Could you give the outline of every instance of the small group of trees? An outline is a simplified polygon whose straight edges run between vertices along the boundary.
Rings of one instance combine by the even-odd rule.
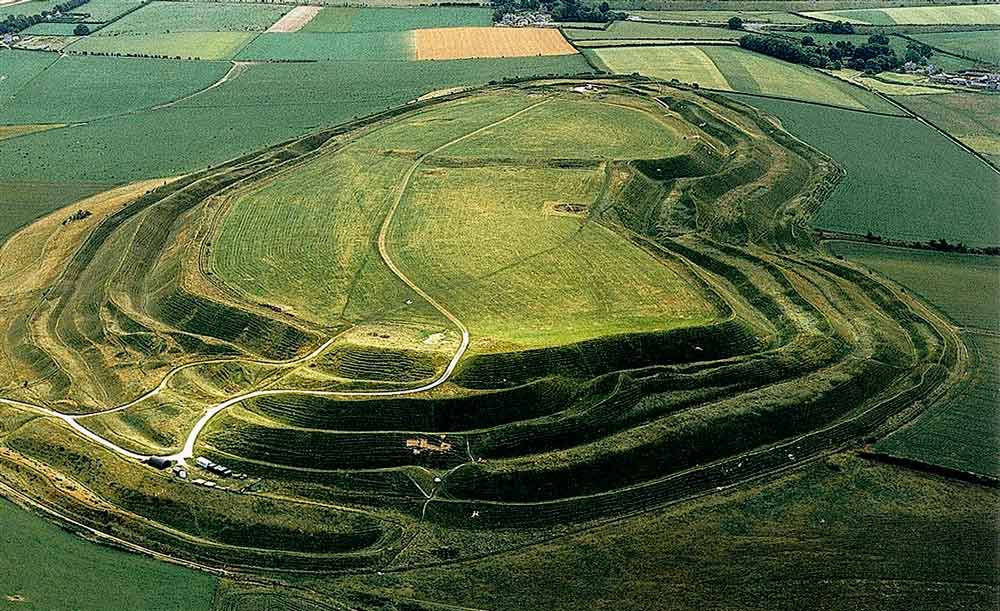
[[[625,13],[611,10],[610,5],[605,1],[596,6],[590,6],[582,3],[578,0],[492,0],[491,5],[494,9],[494,21],[500,22],[505,15],[510,13],[543,12],[551,14],[554,21],[570,21],[603,23],[626,18]]]
[[[842,69],[844,66],[871,74],[897,69],[905,62],[924,63],[933,53],[932,49],[926,45],[909,40],[904,56],[900,58],[891,47],[888,37],[882,34],[876,34],[869,37],[865,43],[857,45],[848,40],[840,40],[823,45],[816,42],[812,36],[803,36],[799,41],[771,36],[747,35],[740,38],[739,43],[743,48],[793,62],[820,68]]]
[[[0,35],[19,32],[32,26],[49,20],[54,17],[70,12],[89,1],[87,0],[65,0],[67,1],[56,5],[50,10],[45,10],[33,15],[9,15],[2,21],[0,21]]]
[[[814,26],[814,31],[817,33],[830,34],[852,34],[855,32],[854,27],[851,23],[841,21],[837,21],[832,23],[819,23]]]

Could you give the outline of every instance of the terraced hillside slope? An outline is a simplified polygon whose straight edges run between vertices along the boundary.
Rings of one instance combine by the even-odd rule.
[[[203,566],[292,572],[373,571],[446,562],[493,552],[779,472],[904,423],[948,391],[968,360],[956,329],[911,294],[815,247],[808,221],[843,174],[833,161],[781,130],[773,119],[730,99],[639,79],[587,82],[551,79],[437,97],[267,149],[200,172],[108,193],[39,221],[11,237],[0,251],[4,359],[0,359],[0,481],[35,495],[67,517],[145,548]],[[194,457],[207,457],[248,478],[235,478],[198,466]],[[152,458],[185,465],[187,478],[142,464]]]

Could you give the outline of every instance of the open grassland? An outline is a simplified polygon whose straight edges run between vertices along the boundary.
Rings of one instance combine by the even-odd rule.
[[[260,60],[301,61],[360,60],[401,61],[412,60],[415,56],[413,34],[409,32],[356,33],[336,34],[298,32],[294,33],[265,33],[259,36],[239,53],[236,59],[249,61]]]
[[[0,521],[4,526],[1,540],[6,553],[0,556],[0,571],[4,575],[0,593],[5,605],[15,609],[73,609],[81,611],[100,611],[112,608],[147,609],[151,611],[208,611],[211,607],[217,579],[207,574],[102,546],[75,536],[59,527],[4,500],[0,500]]]
[[[714,89],[730,89],[729,84],[718,68],[701,48],[693,46],[643,47],[607,48],[590,51],[612,72],[623,74],[635,72],[648,76],[665,80],[676,79],[685,83],[697,83],[701,86]]]
[[[761,98],[741,98],[779,118],[786,129],[831,156],[845,167],[847,175],[816,215],[815,223],[817,227],[863,234],[869,231],[888,237],[923,241],[942,238],[971,245],[991,245],[1000,243],[1000,225],[983,219],[996,219],[995,193],[1000,189],[1000,177],[987,166],[932,129],[912,119],[882,116],[814,106],[805,103]],[[927,96],[932,100],[943,96]],[[884,142],[895,143],[887,148]]]
[[[156,34],[128,34],[101,36],[90,36],[81,38],[67,49],[72,52],[105,55],[154,56],[189,60],[193,59],[216,60],[231,59],[254,38],[255,34],[235,32],[173,32]]]
[[[26,35],[53,36],[59,36],[68,37],[73,36],[75,27],[78,27],[76,23],[50,22],[42,22],[29,27],[21,32]]]
[[[962,471],[1000,478],[1000,336],[971,333],[964,336],[973,354],[974,368],[958,393],[947,401],[931,409],[911,425],[893,434],[875,445],[876,451]]]
[[[413,32],[416,49],[416,60],[440,60],[478,58],[493,58],[571,55],[577,51],[569,44],[558,30],[541,28],[491,28],[462,27],[460,28],[444,28],[420,29]]]
[[[1000,262],[994,257],[938,253],[845,242],[831,242],[830,247],[832,252],[882,273],[917,293],[939,308],[961,327],[973,361],[971,371],[954,396],[929,410],[911,425],[893,434],[875,445],[875,451],[954,469],[996,477],[1000,475],[1000,355],[1000,314],[997,309],[1000,298]]]
[[[902,97],[895,100],[908,109],[930,121],[971,148],[987,157],[996,165],[1000,165],[1000,97],[988,94],[968,93],[951,93],[946,95]]]
[[[416,62],[343,61],[302,64],[257,64],[216,88],[169,107],[151,110],[23,136],[9,141],[0,150],[0,162],[7,172],[0,195],[13,205],[4,208],[7,218],[25,221],[109,186],[157,176],[175,175],[229,159],[250,150],[402,104],[432,90],[481,84],[486,80],[525,77],[533,75],[586,73],[592,71],[580,55],[505,59]],[[67,112],[78,113],[67,100],[59,112],[49,112],[37,97],[32,107],[17,107],[20,114],[65,116]],[[186,68],[201,71],[213,66],[221,77],[228,65],[186,62]],[[51,54],[0,51],[18,57],[53,59]],[[47,64],[38,61],[22,74],[30,79]],[[70,95],[53,84],[48,89],[55,97]],[[142,63],[147,60],[122,59],[116,61]],[[147,143],[154,141],[161,144],[151,149]],[[370,74],[378,73],[384,78],[372,79]]]
[[[7,49],[1,49],[0,54],[0,99],[0,112],[5,111],[17,93],[37,78],[59,58],[57,54],[41,53]]]
[[[0,240],[5,238],[28,223],[45,214],[96,193],[107,189],[110,185],[98,182],[32,182],[12,180],[0,180]]]
[[[487,8],[452,6],[438,6],[403,9],[395,8],[324,7],[305,27],[304,32],[330,32],[334,33],[400,31],[431,28],[490,26],[492,18],[491,12]]]
[[[143,0],[88,0],[88,2],[74,11],[88,15],[82,22],[89,23],[102,24],[113,20],[127,12],[137,9],[143,4]]]
[[[949,483],[941,479],[841,455],[814,464],[773,483],[764,483],[605,525],[517,551],[452,565],[404,571],[387,578],[353,576],[333,579],[323,588],[360,606],[425,602],[426,609],[451,605],[460,608],[566,611],[602,607],[609,600],[637,611],[661,611],[665,609],[741,609],[755,611],[840,611],[847,607],[861,611],[904,611],[961,607],[981,611],[992,610],[999,585],[992,565],[993,545],[998,533],[994,512],[998,493],[985,487]],[[878,532],[879,552],[872,553],[872,535]],[[528,578],[524,575],[560,575],[559,579]],[[255,606],[223,608],[251,611]]]
[[[749,23],[809,23],[807,19],[787,12],[779,11],[727,10],[637,10],[629,11],[629,15],[656,21],[713,23],[718,24],[725,24],[732,17],[736,16]]]
[[[722,27],[701,27],[695,26],[658,24],[629,21],[615,21],[605,30],[579,29],[563,29],[564,33],[572,40],[611,39],[669,39],[692,40],[735,40],[745,33]]]
[[[699,87],[795,98],[854,108],[884,111],[894,111],[892,106],[860,88],[824,75],[808,68],[756,54],[737,48],[710,46],[666,46],[660,47],[605,48],[591,51],[612,71],[624,74],[635,72],[666,80],[674,79],[688,83],[697,83]]]
[[[945,6],[917,6],[874,9],[822,11],[804,13],[808,16],[829,21],[841,20],[856,23],[879,25],[928,25],[945,24],[949,25],[1000,24],[1000,5],[985,4]]]
[[[68,56],[60,58],[18,89],[11,100],[0,106],[0,122],[11,123],[76,122],[129,113],[174,100],[205,88],[219,79],[230,69],[226,63],[142,59],[138,58],[107,58]],[[101,39],[88,38],[81,41],[88,42]]]
[[[103,37],[131,34],[160,34],[186,32],[263,32],[290,10],[288,6],[237,2],[230,3],[220,2],[155,1],[101,29],[95,35]]]
[[[831,242],[832,252],[858,262],[887,276],[914,291],[938,307],[964,329],[1000,334],[1000,317],[996,305],[1000,300],[1000,261],[995,257],[943,253],[887,247],[877,245],[846,242]]]
[[[956,55],[989,63],[1000,64],[1000,31],[994,30],[984,31],[951,32],[920,34],[911,35],[912,37],[931,46]]]
[[[57,214],[20,235],[54,229],[59,241],[38,266],[36,252],[15,239],[16,274],[3,280],[1,387],[26,412],[47,414],[4,433],[0,478],[88,524],[111,524],[121,537],[213,565],[333,572],[391,570],[513,550],[581,525],[625,517],[795,466],[872,435],[910,414],[916,401],[933,401],[965,367],[957,336],[914,296],[864,269],[817,252],[802,227],[842,174],[830,159],[787,134],[747,105],[647,81],[586,79],[532,81],[419,102],[343,127],[326,129],[180,177],[119,207],[104,199],[91,218],[62,225]],[[322,77],[275,108],[275,91],[292,77],[333,75],[341,64],[251,67],[223,85],[158,112],[160,132],[171,120],[202,128],[227,104],[243,103],[232,129],[249,133],[244,114],[289,113],[286,130],[325,120],[321,106],[350,113],[350,97],[324,99]],[[178,451],[186,429],[194,455],[206,455],[250,476],[205,489],[140,464],[133,453]],[[96,448],[70,425],[90,427],[107,449]],[[10,140],[12,146],[58,132],[51,130]],[[81,416],[57,418],[45,406]],[[469,329],[473,351],[462,350]],[[203,147],[228,145],[200,138]]]

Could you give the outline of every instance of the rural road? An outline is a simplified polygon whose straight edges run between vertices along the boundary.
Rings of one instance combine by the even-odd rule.
[[[381,225],[378,237],[378,251],[385,265],[407,286],[452,323],[461,333],[461,343],[442,374],[431,382],[414,388],[372,391],[331,391],[288,389],[270,389],[254,391],[236,396],[210,407],[195,424],[189,433],[181,450],[173,454],[155,457],[183,463],[194,456],[194,447],[202,431],[215,416],[233,406],[248,400],[261,397],[287,395],[333,397],[388,397],[415,394],[433,389],[443,384],[450,378],[470,343],[470,331],[457,317],[404,274],[390,256],[387,244],[388,231],[396,212],[400,206],[416,171],[426,159],[453,145],[480,134],[496,126],[511,120],[549,101],[546,97],[540,101],[500,119],[447,142],[423,154],[414,161],[404,175],[392,204]],[[101,411],[79,415],[68,415],[47,408],[22,401],[0,398],[0,403],[62,420],[81,436],[127,458],[143,461],[153,457],[128,450],[83,426],[79,421],[84,418],[124,411],[156,395],[163,390],[174,375],[185,369],[201,365],[231,361],[235,359],[215,359],[180,366],[169,371],[157,386],[130,402]],[[328,349],[339,336],[334,336],[306,355],[289,361],[276,361],[275,363],[292,364],[312,359]]]

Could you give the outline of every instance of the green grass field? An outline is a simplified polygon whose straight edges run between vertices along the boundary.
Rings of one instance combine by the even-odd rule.
[[[635,10],[628,14],[650,20],[671,21],[685,21],[724,24],[733,16],[739,16],[744,22],[757,23],[809,23],[807,19],[784,11],[723,10],[697,10],[653,11]]]
[[[894,110],[892,106],[860,88],[824,75],[805,67],[785,62],[737,48],[714,46],[667,46],[661,47],[603,48],[590,51],[614,72],[627,74],[634,72],[666,80],[674,79],[708,88],[795,98],[855,108],[890,112]]]
[[[940,309],[961,326],[972,356],[973,366],[970,377],[961,384],[958,394],[931,408],[914,423],[879,442],[875,447],[877,451],[942,466],[996,477],[1000,475],[1000,338],[1000,312],[996,309],[1000,299],[1000,261],[993,257],[941,253],[885,247],[872,244],[832,242],[832,252],[882,273],[912,290]]]
[[[975,4],[971,5],[941,6],[918,6],[852,10],[838,10],[804,13],[809,16],[829,21],[843,20],[855,23],[878,25],[933,25],[937,24],[958,25],[987,24],[1000,24],[1000,6],[993,4]]]
[[[0,19],[4,19],[9,15],[32,15],[39,14],[43,11],[52,11],[55,5],[63,3],[59,0],[28,0],[30,1],[8,5],[0,5]]]
[[[79,8],[76,12],[80,12],[90,15],[83,21],[87,23],[102,23],[110,21],[127,12],[142,6],[142,0],[89,0],[86,4]]]
[[[971,245],[1000,244],[1000,225],[982,220],[996,218],[996,204],[994,195],[1000,188],[1000,176],[943,136],[911,119],[875,115],[820,107],[798,102],[739,96],[739,100],[774,114],[790,132],[828,154],[845,167],[847,175],[816,215],[814,223],[817,227],[863,234],[869,231],[887,237],[923,241],[942,238]],[[892,148],[884,146],[885,142],[893,142]]]
[[[985,31],[951,32],[920,34],[911,35],[916,39],[929,45],[957,55],[995,64],[1000,62],[1000,30]]]
[[[45,36],[49,35],[58,36],[73,36],[75,27],[79,27],[74,23],[50,22],[42,22],[25,29],[22,34],[31,35],[38,35]]]
[[[259,36],[242,50],[236,58],[240,60],[322,60],[364,60],[403,61],[415,59],[415,50],[412,34],[408,32],[380,32],[376,33],[345,33],[341,34],[321,33],[266,33]]]
[[[945,95],[921,96],[909,96],[894,98],[898,102],[917,114],[932,122],[970,147],[993,161],[994,165],[1000,165],[1000,97],[989,94],[967,93],[953,93]]]
[[[0,499],[0,521],[4,526],[0,540],[6,552],[0,556],[0,573],[3,577],[0,587],[0,596],[5,608],[33,610],[54,609],[73,609],[81,611],[105,611],[109,609],[143,609],[151,611],[208,611],[211,607],[217,579],[207,574],[102,546],[75,536],[44,519]]]
[[[893,434],[876,444],[876,451],[932,464],[994,477],[1000,477],[1000,337],[975,333],[964,335],[976,361],[971,376],[956,396],[930,409],[911,425]]]
[[[571,40],[611,39],[647,39],[708,40],[735,40],[745,33],[721,27],[701,27],[697,26],[656,24],[631,21],[616,21],[606,30],[579,29],[565,28],[564,33]]]
[[[5,111],[11,103],[11,99],[38,77],[59,58],[57,54],[42,53],[4,49],[0,51],[0,82],[3,88],[0,92],[0,112]]]
[[[255,34],[235,32],[173,32],[156,34],[129,34],[83,37],[69,47],[70,52],[110,55],[156,56],[185,59],[220,60],[231,59],[254,38]]]
[[[0,123],[14,123],[75,122],[136,111],[179,98],[209,86],[223,76],[231,67],[226,63],[120,58],[81,57],[72,55],[58,59],[17,90],[14,100],[0,106]],[[48,58],[48,54],[35,54]]]
[[[97,32],[97,36],[115,36],[123,34],[158,34],[188,32],[260,32],[265,30],[288,11],[289,7],[281,5],[255,4],[244,2],[226,3],[220,2],[154,1]]]
[[[960,607],[985,611],[993,607],[998,582],[990,560],[998,528],[993,512],[998,494],[984,487],[959,485],[897,468],[877,466],[854,457],[838,456],[814,464],[777,481],[728,492],[591,529],[518,551],[452,565],[406,571],[383,578],[346,577],[333,580],[328,587],[332,595],[357,596],[355,606],[378,608],[381,604],[427,601],[430,608],[453,605],[459,608],[565,611],[622,607],[637,611],[697,609],[764,611],[841,611],[846,608],[868,611],[906,611]],[[524,575],[575,575],[573,580],[526,579]],[[872,533],[879,533],[879,551],[873,554]],[[385,600],[363,598],[364,594],[382,596]]]
[[[448,27],[489,26],[492,20],[492,15],[488,9],[468,7],[440,6],[405,9],[397,8],[385,8],[325,7],[300,31],[305,32],[326,32],[331,33],[405,31],[414,29]]]

